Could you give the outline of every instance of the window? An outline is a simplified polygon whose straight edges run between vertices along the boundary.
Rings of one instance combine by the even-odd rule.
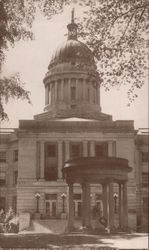
[[[4,186],[6,183],[6,176],[5,172],[0,172],[0,186]]]
[[[143,212],[148,214],[148,197],[143,197]]]
[[[149,152],[142,152],[142,162],[149,162]]]
[[[71,100],[74,101],[76,100],[76,87],[72,86],[74,87],[71,87]]]
[[[47,145],[46,152],[47,157],[56,157],[56,145]]]
[[[6,151],[0,151],[0,162],[6,162]]]
[[[14,185],[18,184],[17,183],[18,175],[18,171],[14,171],[13,180]]]
[[[0,211],[2,208],[5,212],[5,197],[0,197]]]
[[[14,161],[18,161],[18,150],[14,150],[13,155]]]
[[[80,145],[79,144],[75,144],[73,145],[72,143],[71,148],[71,157],[79,157],[80,155]]]
[[[12,201],[12,207],[15,214],[16,214],[17,210],[17,197],[15,196],[13,196]]]
[[[99,144],[95,145],[95,153],[96,157],[104,157],[108,155],[108,144],[106,143],[101,143],[103,144]]]
[[[147,173],[142,173],[142,187],[148,187],[149,174]]]

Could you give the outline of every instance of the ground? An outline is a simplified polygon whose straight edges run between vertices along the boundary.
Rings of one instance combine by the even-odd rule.
[[[60,250],[71,250],[75,249],[80,250],[89,250],[100,249],[105,250],[110,248],[117,249],[148,249],[148,235],[143,233],[123,234],[112,235],[106,234],[98,235],[76,234],[48,234],[50,233],[44,234],[39,233],[33,234],[28,234],[30,233],[25,233],[13,234],[0,234],[0,249],[7,248],[42,248]]]

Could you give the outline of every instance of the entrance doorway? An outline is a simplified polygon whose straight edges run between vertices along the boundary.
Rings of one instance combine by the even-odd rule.
[[[45,199],[46,197],[45,202],[45,212],[46,218],[56,218],[57,212],[57,195],[55,194],[46,194]]]
[[[82,201],[75,200],[74,203],[75,217],[78,218],[82,216]]]

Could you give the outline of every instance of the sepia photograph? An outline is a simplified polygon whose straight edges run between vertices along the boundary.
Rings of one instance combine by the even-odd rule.
[[[0,249],[91,250],[119,250],[134,249],[145,250],[149,249],[148,233],[149,163],[149,65],[149,0],[0,0]]]

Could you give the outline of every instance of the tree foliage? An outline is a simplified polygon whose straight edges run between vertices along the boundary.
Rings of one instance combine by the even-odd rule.
[[[149,27],[148,15],[149,17],[149,2],[146,0],[106,0],[92,1],[94,0],[85,2],[88,7],[85,12],[83,19],[79,26],[80,34],[92,50],[98,61],[98,70],[101,81],[106,90],[108,90],[114,86],[128,85],[128,98],[130,104],[137,96],[137,89],[140,89],[144,83],[147,72],[147,30]],[[83,3],[83,1],[79,1]]]

